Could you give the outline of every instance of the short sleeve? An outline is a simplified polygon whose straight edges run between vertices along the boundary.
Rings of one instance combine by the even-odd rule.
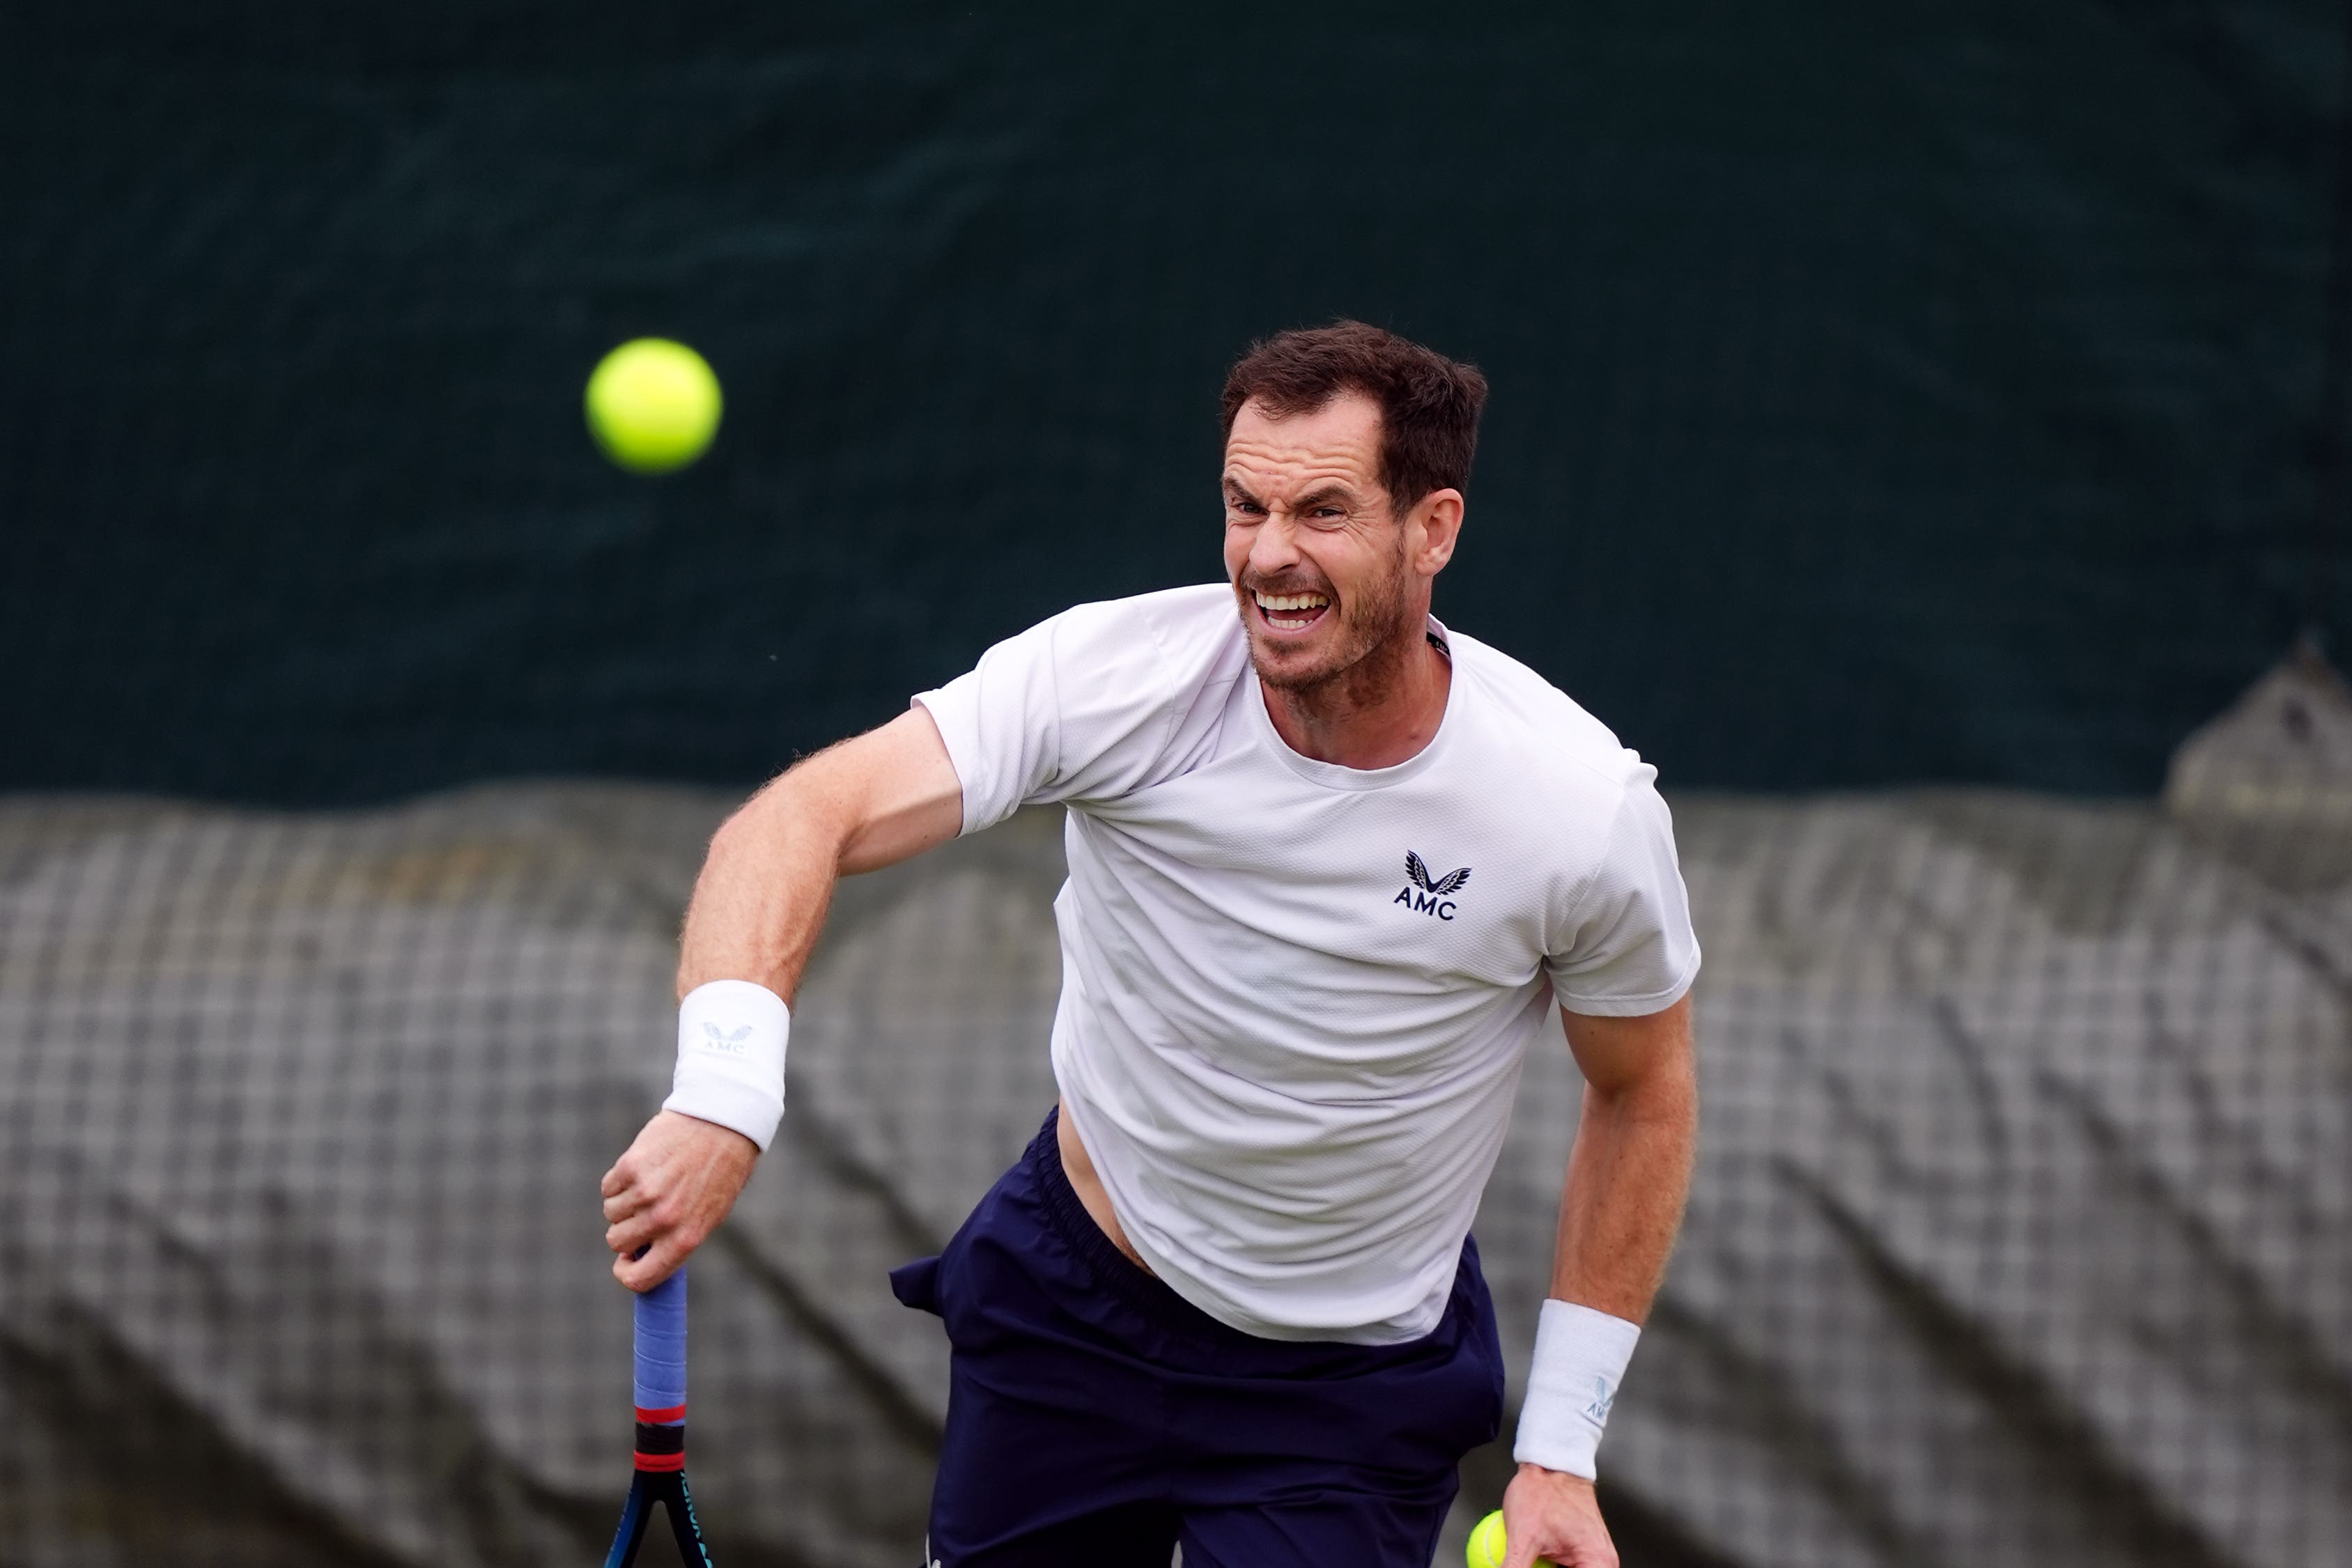
[[[1145,602],[1130,599],[1078,606],[988,649],[973,670],[913,699],[929,712],[940,733],[963,789],[963,832],[970,833],[1001,821],[1025,804],[1074,800],[1133,786],[1166,745],[1176,682]]]
[[[1578,900],[1546,967],[1560,1005],[1572,1013],[1606,1016],[1639,1016],[1664,1009],[1685,995],[1696,976],[1701,956],[1676,857],[1670,810],[1654,787],[1655,768],[1637,764],[1620,802],[1602,858]]]

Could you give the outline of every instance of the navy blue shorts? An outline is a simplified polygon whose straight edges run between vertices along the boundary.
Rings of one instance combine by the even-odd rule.
[[[1019,1161],[989,1192],[941,1254],[892,1272],[898,1299],[942,1316],[952,1349],[950,1409],[930,1511],[929,1559],[943,1568],[1166,1568],[1180,1541],[1186,1568],[1428,1568],[1465,1452],[1496,1436],[1502,1413],[1505,1367],[1475,1245],[1466,1239],[1445,1316],[1428,1337],[1393,1347],[1273,1341],[1240,1333],[1208,1317],[1122,1255],[1086,1212],[1062,1170],[1053,1115]]]

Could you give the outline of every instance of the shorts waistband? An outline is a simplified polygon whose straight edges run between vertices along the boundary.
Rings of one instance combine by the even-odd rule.
[[[1087,1210],[1068,1179],[1058,1150],[1058,1105],[1049,1112],[1024,1155],[1037,1172],[1038,1188],[1048,1218],[1055,1228],[1088,1266],[1101,1283],[1163,1329],[1207,1342],[1264,1345],[1270,1343],[1223,1323],[1198,1308],[1122,1252]]]

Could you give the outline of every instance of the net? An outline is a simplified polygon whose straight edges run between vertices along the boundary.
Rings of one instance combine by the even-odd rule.
[[[1602,1450],[1608,1504],[1632,1563],[1753,1565],[2182,1562],[2316,1568],[2352,1537],[2352,1187],[2342,1177],[2352,1126],[2352,889],[2270,880],[2235,846],[2156,808],[1940,790],[1786,801],[1680,797],[1677,827],[1708,959],[1698,1007],[1706,1132],[1687,1230]],[[682,789],[567,785],[478,789],[378,812],[290,817],[122,801],[16,800],[0,821],[0,1561],[26,1564],[515,1563],[592,1561],[610,1529],[629,1444],[627,1301],[604,1275],[594,1184],[667,1083],[675,923],[722,799]],[[946,1375],[938,1323],[891,1301],[884,1271],[935,1249],[1030,1134],[1053,1094],[1044,1049],[1059,976],[1048,906],[1061,867],[1053,817],[1032,814],[903,868],[847,883],[796,1014],[786,1133],[696,1269],[694,1475],[719,1562],[906,1564],[919,1547]],[[1537,1051],[1478,1226],[1518,1394],[1580,1086],[1556,1038]],[[1507,1440],[1470,1462],[1448,1554],[1507,1477]]]

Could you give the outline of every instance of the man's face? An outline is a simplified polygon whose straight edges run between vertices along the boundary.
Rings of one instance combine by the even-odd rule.
[[[1235,590],[1256,673],[1270,686],[1315,686],[1341,674],[1426,613],[1426,581],[1415,575],[1411,559],[1418,530],[1395,517],[1378,475],[1381,421],[1377,404],[1360,393],[1342,392],[1319,410],[1276,420],[1255,401],[1243,404],[1227,439],[1223,485],[1225,507],[1224,562]]]

